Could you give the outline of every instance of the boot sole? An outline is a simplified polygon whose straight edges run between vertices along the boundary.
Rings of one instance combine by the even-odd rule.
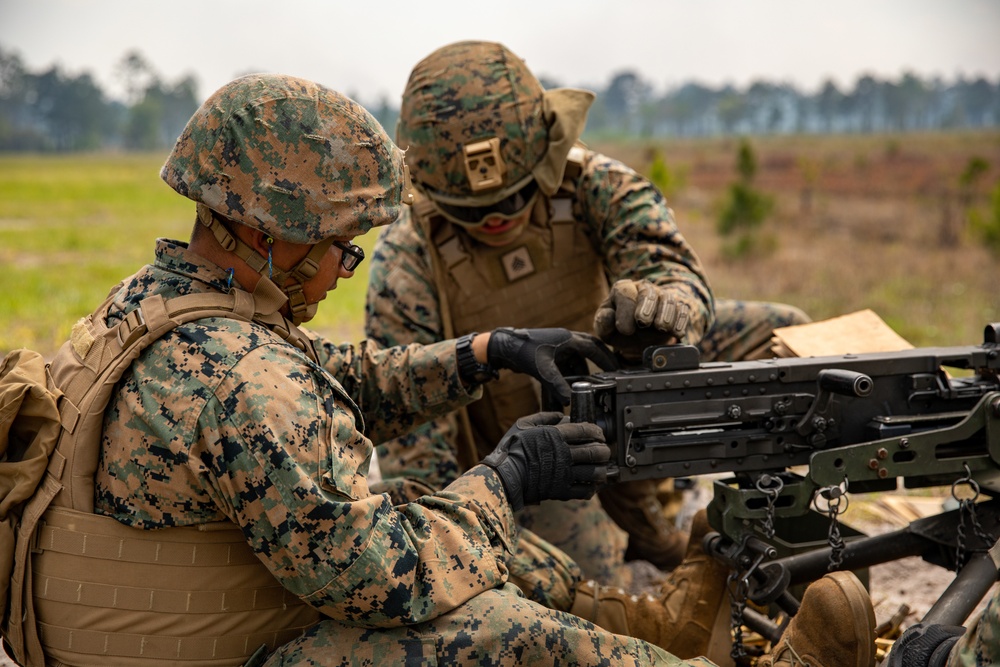
[[[849,604],[856,637],[869,637],[870,641],[861,643],[857,661],[854,667],[871,667],[875,661],[875,632],[876,622],[869,594],[862,583],[851,571],[838,571],[826,575],[826,578],[832,580],[841,590]]]

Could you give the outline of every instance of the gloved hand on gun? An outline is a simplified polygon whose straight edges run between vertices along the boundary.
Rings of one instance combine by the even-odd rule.
[[[594,331],[599,338],[614,348],[629,362],[641,360],[643,351],[647,346],[675,344],[679,342],[694,343],[703,331],[700,312],[694,312],[688,302],[689,294],[669,285],[657,285],[647,280],[619,280],[612,287],[608,295],[596,312],[594,322]]]
[[[487,347],[487,363],[493,369],[507,369],[530,375],[540,381],[544,392],[551,392],[563,406],[570,404],[570,388],[561,369],[586,369],[588,359],[604,370],[615,370],[618,365],[614,356],[601,341],[591,335],[558,328],[525,329],[499,328],[491,332]]]

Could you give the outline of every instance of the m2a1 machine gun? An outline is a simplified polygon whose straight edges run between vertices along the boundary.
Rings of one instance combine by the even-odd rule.
[[[572,381],[571,419],[601,424],[613,452],[608,477],[613,480],[721,475],[713,481],[714,496],[708,506],[709,522],[716,531],[710,550],[730,564],[748,598],[758,603],[776,603],[792,616],[798,605],[787,587],[818,579],[829,569],[861,570],[869,566],[913,555],[960,572],[955,582],[923,620],[960,626],[997,579],[1000,550],[995,538],[1000,529],[1000,445],[1000,322],[986,326],[983,345],[726,363],[699,363],[697,349],[686,345],[647,348],[642,369],[599,373]],[[950,486],[959,509],[916,521],[900,532],[845,542],[837,519],[850,494],[894,490],[901,478],[905,487]],[[792,535],[816,520],[826,524],[826,543],[806,552],[782,556],[778,541],[783,524]],[[781,630],[765,626],[762,633],[779,634]]]

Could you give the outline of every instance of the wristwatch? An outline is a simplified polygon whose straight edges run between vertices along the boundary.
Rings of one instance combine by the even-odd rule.
[[[496,380],[499,376],[499,372],[488,363],[484,364],[477,361],[472,348],[472,340],[479,332],[473,332],[462,336],[457,339],[456,348],[458,371],[462,380],[469,384],[476,385],[482,384],[490,380]]]

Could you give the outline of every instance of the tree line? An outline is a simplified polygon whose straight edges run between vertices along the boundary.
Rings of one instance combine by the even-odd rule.
[[[653,85],[634,70],[615,74],[599,94],[590,112],[586,136],[617,137],[697,137],[735,135],[865,133],[996,127],[1000,124],[1000,80],[923,78],[909,71],[894,81],[861,74],[850,88],[842,89],[829,79],[814,94],[803,93],[793,85],[756,81],[743,88],[728,85],[713,87],[691,81],[656,95]],[[115,69],[126,90],[125,101],[111,99],[87,72],[72,76],[55,65],[41,72],[29,72],[18,55],[0,47],[0,151],[158,150],[170,147],[202,99],[194,75],[166,82],[138,51],[127,52]],[[367,106],[386,128],[395,128],[399,107],[384,99]],[[544,87],[559,86],[554,80],[542,78]]]
[[[924,79],[911,72],[904,73],[896,80],[881,80],[869,74],[858,76],[852,88],[842,89],[831,80],[826,80],[815,94],[805,94],[792,85],[756,81],[741,89],[730,85],[715,88],[691,82],[672,89],[660,96],[654,95],[652,86],[633,70],[616,74],[599,97],[588,118],[588,131],[646,137],[794,134],[879,133],[968,128],[987,128],[1000,126],[1000,77],[995,83],[983,77],[947,82],[940,78]]]
[[[139,52],[128,52],[116,66],[116,73],[123,82],[126,94],[125,101],[111,99],[88,72],[73,76],[54,66],[39,73],[27,71],[19,56],[0,47],[0,151],[25,151],[52,152],[114,150],[137,151],[160,149],[171,146],[201,101],[196,80],[192,75],[173,82],[165,81]]]

